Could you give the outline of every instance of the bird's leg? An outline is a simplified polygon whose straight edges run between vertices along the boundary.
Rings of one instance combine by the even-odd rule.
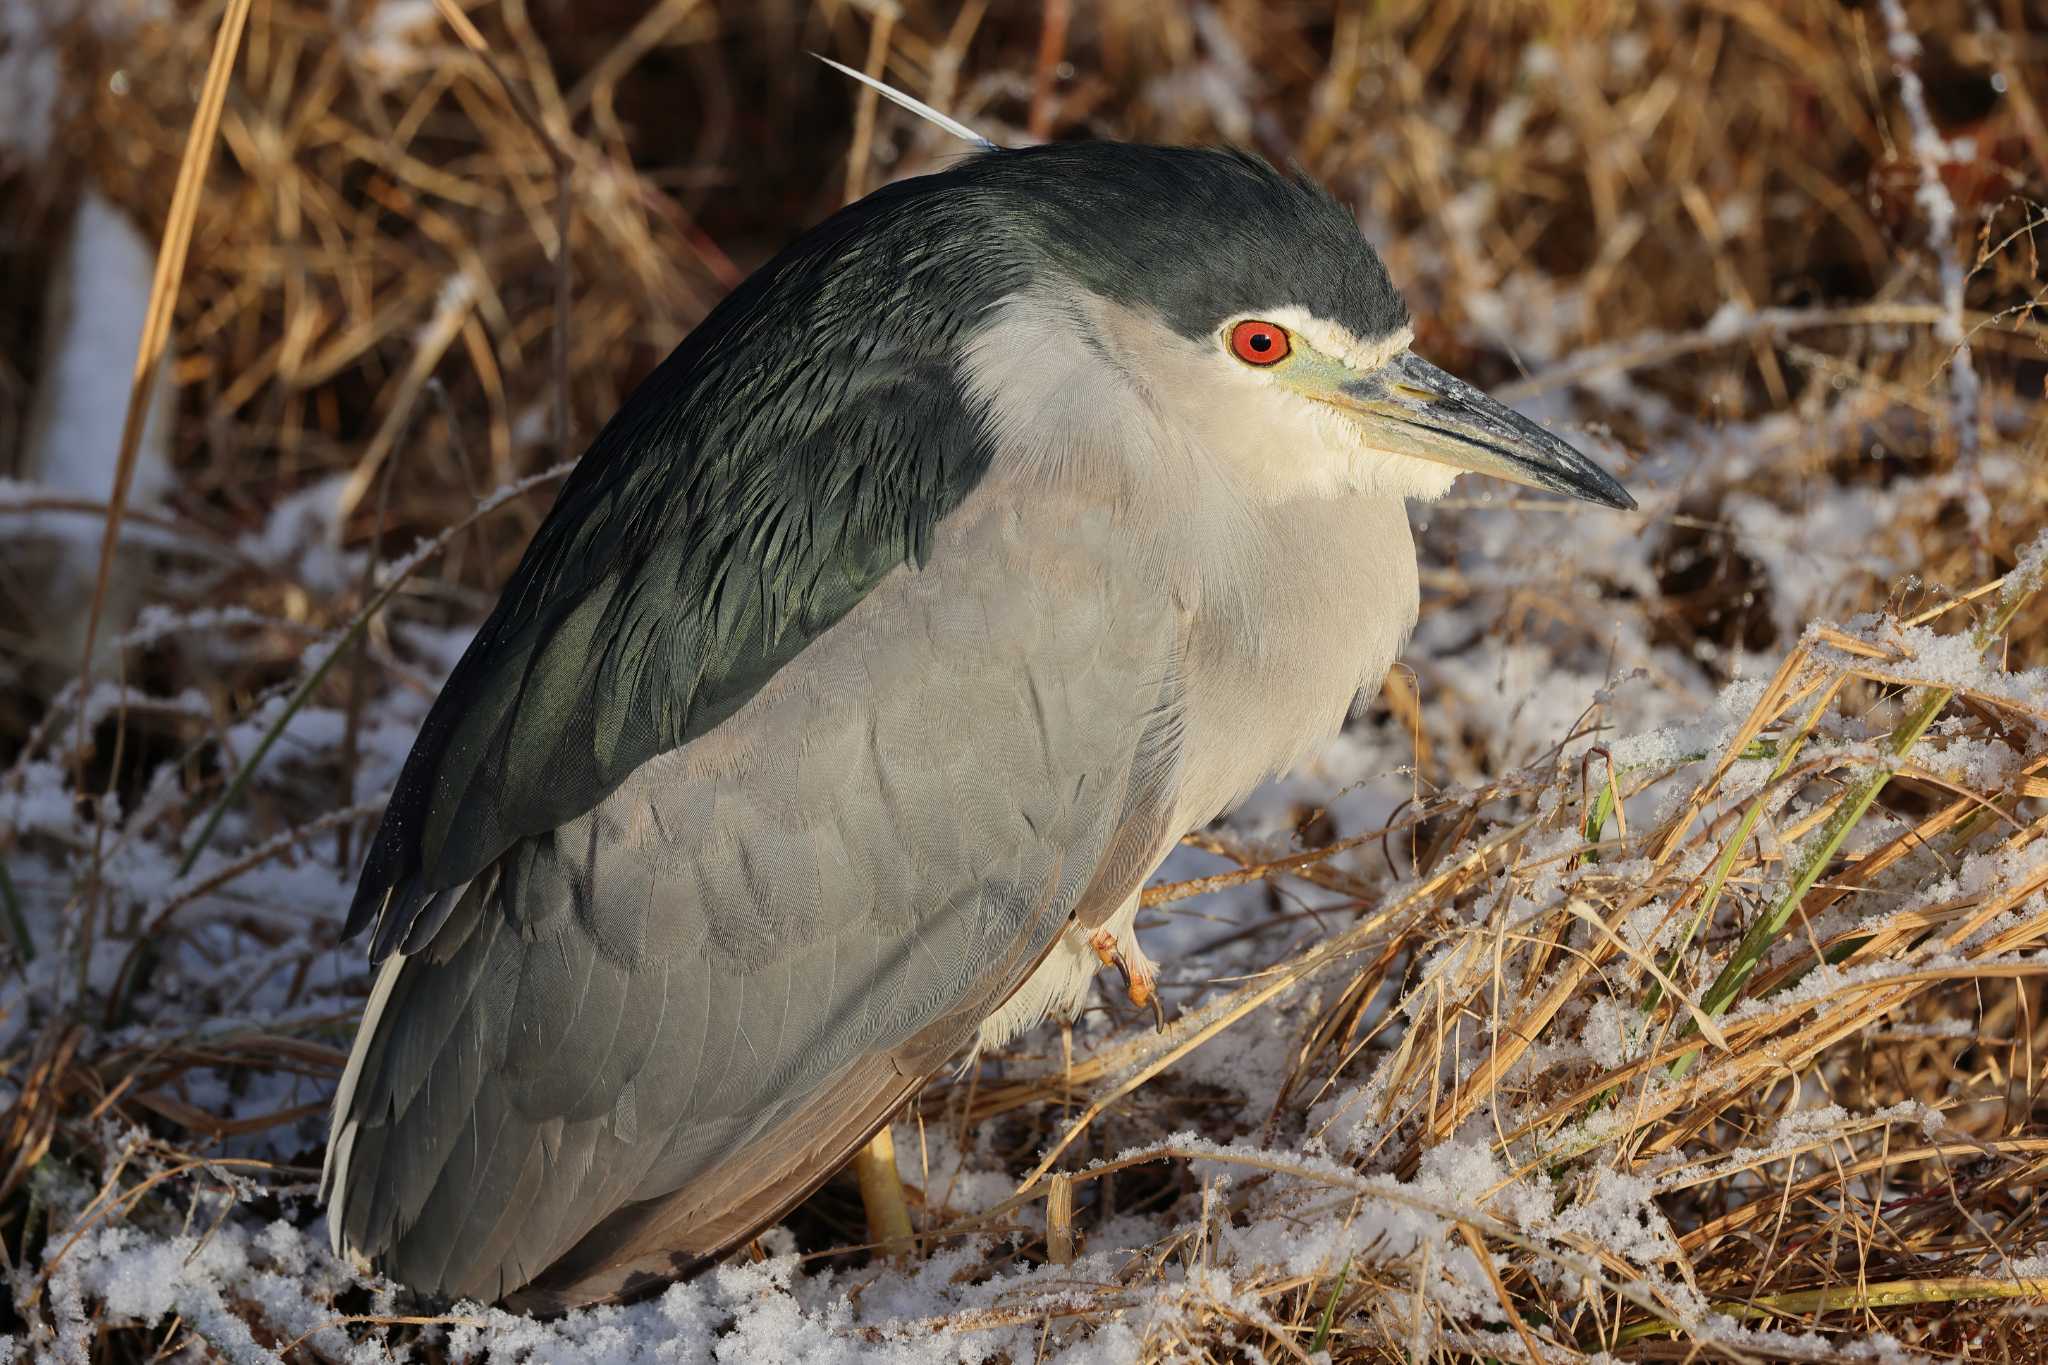
[[[1129,999],[1139,1007],[1151,1006],[1156,1026],[1164,1028],[1163,1008],[1156,994],[1156,965],[1143,953],[1133,928],[1121,938],[1105,925],[1091,935],[1088,943],[1104,966],[1116,966],[1124,978]]]
[[[896,1160],[891,1127],[886,1125],[856,1154],[853,1163],[867,1220],[870,1242],[883,1254],[892,1256],[907,1253],[912,1245],[912,1232],[904,1190]]]

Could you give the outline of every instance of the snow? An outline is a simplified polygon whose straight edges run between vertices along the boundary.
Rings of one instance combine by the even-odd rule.
[[[348,5],[345,0],[334,0],[336,14],[354,18],[357,22],[345,31],[347,52],[358,68],[380,80],[395,80],[437,59],[428,39],[433,36],[441,23],[432,0],[383,0],[368,6]]]
[[[360,559],[337,548],[342,512],[342,497],[350,480],[339,475],[310,485],[277,501],[261,531],[244,537],[239,547],[252,561],[293,578],[312,591],[337,592],[352,584],[361,569]]]
[[[1900,99],[1912,130],[1911,151],[1920,176],[1915,201],[1925,221],[1927,240],[1937,259],[1942,315],[1936,334],[1951,347],[1948,362],[1951,418],[1964,460],[1974,462],[1979,443],[1980,385],[1965,330],[1964,293],[1968,277],[1956,242],[1958,210],[1942,179],[1941,168],[1952,161],[1970,161],[1972,149],[1966,144],[1953,144],[1940,134],[1928,109],[1917,62],[1922,48],[1911,28],[1901,0],[1880,0],[1879,8],[1889,33],[1888,50],[1898,82]],[[1981,526],[1990,516],[1981,492],[1971,503],[1972,523]]]
[[[43,302],[43,360],[18,467],[28,487],[14,485],[9,496],[40,495],[105,504],[114,489],[134,365],[154,275],[155,246],[90,184],[80,194],[68,241],[58,257]],[[41,628],[39,648],[53,663],[78,659],[98,570],[102,523],[93,517],[49,517],[22,528],[49,542],[50,562],[35,603]],[[152,390],[129,484],[128,506],[142,511],[156,507],[168,489],[169,386],[157,381]],[[115,578],[95,649],[101,665],[112,655],[113,640],[139,602],[141,574],[131,560]]]
[[[56,49],[56,33],[73,7],[52,0],[43,4],[10,4],[0,7],[0,169],[18,163],[39,161],[49,154],[63,80],[63,66]]]
[[[1626,891],[1658,874],[1641,848],[1618,841],[1697,802],[1694,830],[1723,830],[1761,801],[1753,846],[1776,855],[1839,777],[1886,763],[1897,703],[1825,717],[1802,751],[1817,777],[1770,788],[1775,754],[1737,759],[1711,795],[1702,791],[1787,648],[1807,644],[1817,670],[1853,668],[1970,692],[2002,707],[2004,731],[1939,723],[1906,759],[1911,770],[1976,790],[2001,790],[2041,755],[2048,671],[2014,672],[1955,628],[1868,615],[1839,629],[1891,653],[1882,663],[1834,647],[1808,626],[1878,598],[1919,561],[1909,509],[2024,476],[1989,450],[1974,470],[1853,487],[1783,478],[1793,455],[1868,420],[1858,406],[1730,423],[1696,419],[1632,377],[1640,356],[1735,344],[1805,325],[1812,314],[1725,301],[1695,330],[1583,346],[1593,305],[1577,287],[1525,270],[1459,299],[1472,341],[1509,347],[1535,371],[1522,410],[1569,431],[1586,392],[1643,421],[1654,448],[1630,453],[1583,429],[1573,436],[1626,475],[1646,514],[1613,518],[1478,486],[1416,514],[1427,598],[1408,661],[1429,714],[1420,749],[1406,725],[1369,710],[1303,769],[1261,788],[1216,838],[1255,862],[1299,850],[1304,814],[1319,810],[1338,839],[1369,834],[1433,800],[1486,792],[1439,869],[1530,817],[1514,868],[1432,914],[1419,952],[1361,1005],[1357,1031],[1375,1038],[1350,1068],[1276,1115],[1307,1035],[1362,963],[1333,962],[1174,1063],[1163,1085],[1200,1089],[1214,1131],[1155,1133],[1142,1087],[1057,1163],[1083,1179],[1118,1161],[1180,1166],[1188,1181],[1148,1207],[1083,1219],[1084,1250],[1070,1266],[1018,1257],[1042,1205],[899,1266],[841,1268],[803,1259],[791,1232],[648,1301],[537,1323],[477,1304],[452,1305],[414,1354],[487,1361],[1120,1361],[1162,1350],[1225,1307],[1246,1358],[1275,1358],[1270,1284],[1369,1268],[1390,1286],[1373,1310],[1403,1323],[1492,1321],[1496,1292],[1458,1225],[1485,1228],[1491,1248],[1531,1245],[1561,1296],[1615,1302],[1615,1261],[1635,1272],[1628,1285],[1704,1339],[1805,1358],[1894,1359],[1886,1338],[1767,1332],[1716,1317],[1690,1283],[1667,1207],[1675,1190],[1781,1163],[1788,1174],[1888,1125],[1916,1141],[1945,1129],[1937,1108],[1909,1103],[1861,1112],[1800,1081],[1776,1124],[1738,1145],[1629,1159],[1627,1116],[1596,1104],[1526,1141],[1500,1137],[1570,1085],[1637,1060],[1649,1044],[1627,966],[1589,980],[1503,1078],[1500,1104],[1422,1151],[1416,1174],[1398,1179],[1385,1164],[1415,1131],[1394,1063],[1474,967],[1554,923],[1595,875]],[[360,947],[330,942],[353,887],[331,836],[389,791],[434,688],[473,630],[388,621],[351,787],[335,778],[348,714],[323,692],[285,718],[291,692],[333,658],[344,638],[238,605],[181,610],[145,602],[119,642],[237,652],[246,640],[288,641],[275,691],[238,699],[225,725],[197,692],[155,697],[102,680],[82,702],[89,721],[127,705],[200,719],[224,771],[282,730],[213,841],[181,876],[194,825],[176,764],[164,764],[134,812],[100,801],[101,832],[85,825],[61,745],[28,753],[0,779],[0,845],[38,943],[80,949],[73,906],[88,866],[109,927],[84,965],[89,989],[111,993],[145,924],[158,960],[106,1049],[225,1048],[244,1032],[336,1050],[366,987]],[[193,1354],[267,1362],[300,1337],[327,1360],[400,1359],[409,1328],[337,1321],[339,1295],[386,1317],[407,1307],[391,1285],[366,1284],[327,1251],[309,1189],[258,1185],[224,1164],[173,1177],[121,1219],[44,1173],[56,1234],[22,1281],[48,1276],[31,1350],[41,1359],[86,1360],[104,1320],[197,1335]],[[1158,1040],[1098,1004],[1072,1031],[1075,1060],[1118,1060],[1075,1098],[1085,1105],[1222,1015],[1234,989],[1356,922],[1361,897],[1285,875],[1140,916],[1174,1018]],[[127,377],[104,359],[132,348],[149,266],[100,207],[80,210],[93,304],[57,372],[62,449],[102,454],[0,494],[14,504],[54,487],[103,498]],[[1773,651],[1672,646],[1655,631],[1660,537],[1701,497],[1767,584]],[[2040,972],[2048,956],[1992,949],[2019,923],[2048,913],[2037,891],[1955,943],[1937,934],[1910,954],[1813,969],[1785,991],[1735,1008],[1724,1027],[1802,1012],[1936,970]],[[1001,1124],[899,1126],[898,1167],[935,1216],[961,1220],[1004,1204],[1035,1160]],[[2048,863],[2036,844],[1930,855],[1832,908],[1816,935],[1880,929],[1966,898],[1988,905]],[[300,487],[237,543],[249,566],[317,598],[352,602],[366,561],[339,548],[345,478]],[[175,1099],[231,1121],[319,1105],[332,1079],[316,1066],[265,1070],[222,1060],[182,1071]],[[1938,178],[1951,149],[1931,131],[1897,0],[1883,0],[1947,308],[1957,222]],[[1206,10],[1203,63],[1143,96],[1249,118],[1252,69]],[[44,951],[0,996],[0,1046],[17,1051],[79,990],[72,952]],[[1380,908],[1415,894],[1432,828],[1363,844],[1326,864]],[[356,27],[352,60],[394,74],[433,57],[427,0],[383,0]],[[1454,1085],[1513,1030],[1517,1007],[1562,977],[1558,960],[1418,1064],[1430,1084]],[[319,1112],[208,1147],[206,1157],[301,1166],[325,1138]],[[1617,938],[1661,963],[1698,904],[1659,893],[1610,922]],[[1451,247],[1481,254],[1499,211],[1492,188],[1473,182],[1443,206]],[[1586,862],[1582,802],[1611,770],[1622,798],[1598,866]],[[993,1064],[1007,1080],[1055,1075],[1061,1039],[1048,1027]],[[1952,408],[1975,431],[1973,376],[1954,307],[1944,320]],[[1778,889],[1782,862],[1725,891],[1720,930]],[[1482,135],[1496,149],[1531,135],[1520,96],[1498,106]],[[145,1137],[117,1133],[105,1146],[137,1153],[128,1189],[170,1168]],[[1890,1036],[1964,1044],[1968,1022],[1893,1020]],[[1168,859],[1162,880],[1202,877],[1234,864],[1191,846]],[[1571,79],[1565,56],[1534,45],[1521,58],[1531,86]],[[1681,883],[1707,873],[1722,845],[1706,836],[1671,857]],[[443,536],[374,568],[384,587],[428,562]],[[1844,847],[1858,856],[1907,827],[1879,812]],[[1768,208],[1737,198],[1719,205],[1726,231]],[[2046,534],[2023,554],[2015,582],[2048,568]],[[1661,1071],[1629,1092],[1649,1103],[1674,1092]],[[0,99],[41,99],[32,80],[10,87],[0,60]],[[547,406],[521,407],[520,433],[544,431]],[[1811,945],[1787,939],[1767,965],[1804,960]],[[19,146],[48,135],[25,115]]]
[[[1660,1201],[1682,1183],[1812,1150],[1876,1124],[1926,1125],[1940,1116],[1914,1110],[1858,1115],[1820,1103],[1793,1110],[1765,1139],[1717,1160],[1634,1169],[1592,1161],[1561,1195],[1542,1162],[1509,1164],[1487,1115],[1427,1151],[1413,1179],[1361,1174],[1354,1162],[1382,1146],[1383,1069],[1318,1101],[1302,1122],[1258,1136],[1309,1022],[1356,964],[1339,964],[1177,1062],[1175,1080],[1214,1088],[1244,1134],[1228,1141],[1181,1132],[1122,1155],[1184,1164],[1201,1193],[1150,1211],[1087,1223],[1084,1252],[1067,1267],[1006,1259],[997,1234],[948,1240],[913,1266],[830,1270],[799,1260],[787,1235],[769,1235],[765,1261],[737,1260],[646,1302],[537,1323],[476,1304],[453,1305],[429,1337],[450,1360],[555,1361],[1119,1360],[1155,1347],[1225,1305],[1246,1353],[1258,1351],[1272,1312],[1259,1287],[1288,1276],[1326,1282],[1347,1265],[1371,1264],[1412,1288],[1388,1291],[1388,1322],[1468,1322],[1498,1313],[1490,1280],[1456,1227],[1460,1217],[1528,1239],[1560,1296],[1613,1293],[1595,1250],[1631,1266],[1638,1289],[1701,1337],[1813,1354],[1813,1338],[1766,1333],[1715,1318],[1675,1268],[1683,1263]],[[144,1005],[161,1023],[120,1037],[131,1048],[204,1033],[322,1027],[363,989],[360,955],[305,933],[305,925],[338,921],[351,887],[303,830],[264,830],[231,820],[188,877],[175,877],[175,850],[133,839],[104,864],[105,882],[149,918],[174,907],[176,927]],[[355,1278],[326,1251],[303,1195],[287,1199],[283,1219],[201,1192],[189,1220],[89,1224],[50,1274],[48,1332],[33,1348],[52,1359],[84,1359],[96,1314],[199,1334],[220,1358],[277,1360],[276,1343],[305,1335],[330,1360],[391,1358],[398,1328],[334,1324],[334,1297]],[[1603,746],[1622,782],[1631,824],[1684,800],[1760,696],[1759,676],[1720,683],[1691,660],[1664,664],[1671,683],[1615,678],[1595,643],[1555,636],[1432,656],[1430,650],[1479,618],[1468,608],[1432,616],[1417,671],[1504,755],[1538,765],[1596,703],[1616,728],[1570,742],[1566,762]],[[1353,911],[1347,897],[1288,878],[1146,915],[1178,1016],[1167,1041],[1190,1034],[1235,985],[1299,941],[1340,931]],[[1262,790],[1226,835],[1254,858],[1291,851],[1300,809],[1321,806],[1341,835],[1375,829],[1414,793],[1410,736],[1360,721],[1312,767]],[[1403,994],[1390,981],[1367,1010],[1393,1041],[1437,1007],[1431,984],[1491,949],[1493,926],[1540,923],[1566,895],[1579,836],[1567,819],[1531,834],[1519,856],[1534,869],[1503,906],[1481,896]],[[1513,592],[1518,565],[1546,561],[1558,576],[1596,540],[1558,519],[1480,506],[1431,510],[1434,554],[1452,545],[1482,592]],[[898,1128],[898,1160],[906,1180],[960,1218],[1006,1201],[1023,1167],[986,1129]],[[1568,1011],[1508,1079],[1624,1064],[1643,1046],[1632,1000],[1596,994]],[[1900,670],[1998,695],[2037,695],[2043,680],[2004,672],[1956,637],[1875,618],[1844,627],[1897,648]],[[361,564],[314,564],[333,490],[318,488],[280,512],[247,551],[352,593]],[[186,1073],[186,1101],[234,1119],[319,1101],[322,1082],[204,1068]],[[254,781],[281,794],[315,781],[342,735],[339,711],[317,703],[300,709]],[[59,836],[76,822],[63,765],[32,758],[0,792],[0,828]],[[401,687],[366,713],[356,799],[374,804],[392,780],[426,699]],[[1937,729],[1913,759],[1960,782],[2004,781],[2026,753],[2014,742]],[[2028,849],[1958,858],[1951,879],[1876,914],[1999,889],[2047,856]],[[1824,969],[1749,1012],[1807,1006],[1950,959],[1935,952],[1913,961]],[[136,639],[277,630],[257,613],[141,615]],[[319,1115],[222,1146],[221,1154],[275,1160],[318,1147]],[[405,628],[393,639],[430,681],[454,662],[467,632]],[[1654,899],[1614,925],[1639,950],[1659,953],[1686,918]],[[1883,710],[1809,743],[1843,765],[1873,761]],[[1602,1110],[1549,1137],[1550,1151],[1600,1154],[1627,1122]],[[21,876],[39,932],[50,932],[65,881],[58,865]],[[276,696],[242,713],[225,733],[231,749],[247,754],[283,705]],[[1753,799],[1774,763],[1736,763],[1715,811]],[[1077,1057],[1126,1040],[1099,1012],[1074,1030]],[[1197,1235],[1203,1252],[1131,1277],[1158,1246]],[[1217,871],[1215,855],[1184,849],[1165,869],[1169,879]],[[33,964],[30,990],[53,988],[62,964],[53,956]],[[1364,877],[1379,854],[1371,844],[1332,866]],[[1444,1058],[1447,1078],[1465,1074],[1478,1057],[1476,1029],[1465,1053]],[[434,551],[430,542],[375,575],[380,583]],[[301,676],[332,652],[325,638],[306,647]],[[1624,883],[1649,869],[1623,858],[1607,869]],[[1272,911],[1300,907],[1323,917],[1284,924]],[[1800,810],[1797,791],[1778,790],[1770,810]],[[1881,1354],[1833,1337],[1836,1358]],[[1056,1059],[1058,1043],[1042,1033],[1024,1048]],[[109,984],[124,955],[118,948],[93,980]],[[1397,876],[1374,883],[1390,898],[1411,888]],[[1084,1176],[1093,1168],[1077,1150],[1062,1165]]]

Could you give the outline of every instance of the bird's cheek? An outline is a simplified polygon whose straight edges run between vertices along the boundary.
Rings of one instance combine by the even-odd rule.
[[[1374,448],[1356,423],[1334,408],[1315,410],[1302,444],[1304,456],[1314,463],[1318,477],[1313,481],[1332,495],[1400,495],[1388,485],[1389,459],[1396,458]]]
[[[1259,435],[1233,441],[1222,449],[1233,452],[1233,462],[1240,466],[1241,482],[1249,495],[1261,502],[1274,505],[1308,497],[1334,498],[1353,492],[1360,473],[1350,453],[1332,447],[1319,433],[1281,428],[1271,428]]]

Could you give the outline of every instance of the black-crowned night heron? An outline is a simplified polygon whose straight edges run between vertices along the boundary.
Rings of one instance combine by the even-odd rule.
[[[1379,682],[1417,619],[1417,566],[1402,498],[1436,499],[1468,469],[1629,508],[1623,488],[1564,442],[1411,353],[1407,310],[1348,212],[1309,182],[1236,152],[1092,143],[977,152],[943,172],[892,184],[833,216],[750,277],[635,391],[580,462],[424,724],[368,856],[347,929],[374,924],[375,985],[338,1094],[326,1179],[335,1244],[419,1290],[550,1309],[623,1294],[728,1252],[816,1188],[956,1053],[1076,1008],[1103,959],[1118,961],[1142,996],[1151,971],[1132,934],[1140,887],[1178,840],[1311,752]]]

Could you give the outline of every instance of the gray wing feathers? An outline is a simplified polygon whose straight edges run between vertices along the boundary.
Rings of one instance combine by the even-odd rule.
[[[927,567],[899,570],[713,733],[645,764],[593,812],[519,844],[459,893],[438,933],[397,963],[338,1097],[329,1171],[335,1238],[412,1286],[495,1299],[525,1283],[620,1205],[668,1196],[792,1116],[865,1059],[911,1044],[955,1046],[1021,981],[1070,913],[1109,912],[1082,903],[1104,864],[1143,861],[1133,844],[1155,845],[1170,782],[1177,625],[1163,589],[1102,568],[1115,534],[1105,513],[1054,507],[1027,529],[992,499],[972,500],[944,526]]]

